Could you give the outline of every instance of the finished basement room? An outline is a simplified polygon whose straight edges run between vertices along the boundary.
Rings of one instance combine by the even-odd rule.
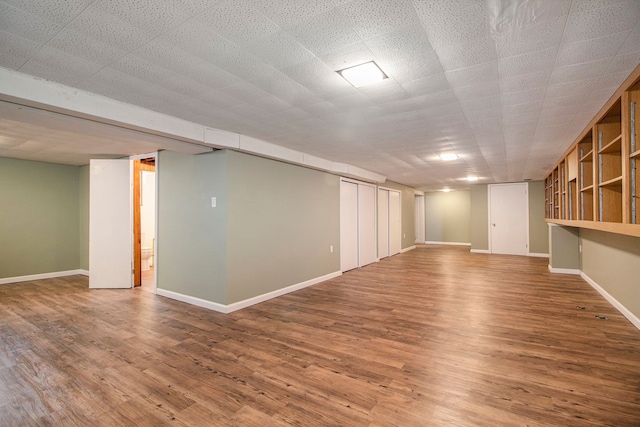
[[[640,3],[636,0],[155,0],[0,0],[0,426],[560,426],[640,426],[640,123]]]

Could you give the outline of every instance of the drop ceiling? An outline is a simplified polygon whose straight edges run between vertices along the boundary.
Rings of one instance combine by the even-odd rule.
[[[640,63],[640,1],[604,0],[225,0],[0,0],[0,67],[48,80],[209,127],[237,133],[334,161],[346,163],[385,175],[391,180],[425,190],[466,187],[463,179],[471,174],[486,183],[541,179],[621,83]],[[0,156],[83,165],[93,156],[112,156],[148,152],[154,148],[171,149],[171,141],[93,127],[88,130],[76,120],[63,126],[25,114],[8,114],[0,108]],[[389,78],[379,83],[356,89],[335,71],[374,60]],[[443,163],[437,155],[452,150],[460,158]]]

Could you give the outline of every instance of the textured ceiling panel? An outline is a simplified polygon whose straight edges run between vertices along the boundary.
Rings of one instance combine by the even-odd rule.
[[[624,79],[640,64],[640,0],[444,0],[324,0],[0,0],[0,66],[12,69],[201,124],[243,134],[339,162],[344,162],[387,175],[389,179],[430,190],[445,185],[460,188],[467,173],[477,174],[485,182],[541,178]],[[46,132],[39,126],[31,136],[27,122],[12,126],[0,120],[0,155],[76,164],[99,152],[83,149],[81,133],[69,128]],[[335,71],[373,60],[390,77],[377,85],[356,89]],[[103,141],[115,150],[151,151],[147,141]],[[455,149],[461,156],[455,163],[441,163],[436,154]],[[534,3],[536,15],[517,15]]]
[[[51,39],[55,34],[63,28],[61,24],[57,24],[21,9],[12,6],[0,1],[0,30],[18,36],[31,40],[35,42],[44,43]]]

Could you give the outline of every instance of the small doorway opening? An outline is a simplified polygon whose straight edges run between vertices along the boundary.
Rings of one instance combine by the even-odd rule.
[[[156,217],[156,176],[155,157],[134,160],[133,171],[133,208],[133,239],[134,287],[140,287],[146,291],[155,292],[155,255],[156,247],[155,243]]]

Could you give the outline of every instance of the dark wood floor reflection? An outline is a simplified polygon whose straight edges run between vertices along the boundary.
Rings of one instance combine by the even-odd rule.
[[[424,246],[303,290],[228,315],[224,315],[136,290],[88,290],[86,277],[77,276],[0,286],[0,425],[183,426],[443,426],[640,426],[640,332],[579,277],[548,274],[546,259],[473,254],[467,248]]]

